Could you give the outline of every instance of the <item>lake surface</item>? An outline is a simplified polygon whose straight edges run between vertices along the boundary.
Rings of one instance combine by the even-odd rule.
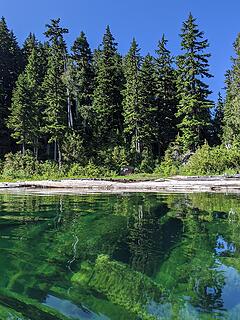
[[[97,195],[58,195],[50,196],[1,194],[0,199],[0,320],[66,320],[71,319],[108,320],[199,319],[240,319],[240,195],[210,195],[206,194],[172,195],[147,194]]]

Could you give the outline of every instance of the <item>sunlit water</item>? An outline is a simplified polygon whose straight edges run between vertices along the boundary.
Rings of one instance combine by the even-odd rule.
[[[55,320],[82,319],[96,320],[110,319],[114,320],[191,319],[240,319],[240,198],[236,195],[165,195],[145,194],[57,196],[21,195],[1,194],[0,199],[0,320]]]

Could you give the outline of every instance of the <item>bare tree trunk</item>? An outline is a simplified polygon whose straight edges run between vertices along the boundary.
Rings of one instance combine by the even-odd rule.
[[[34,153],[36,161],[37,159],[38,161],[38,151],[39,151],[38,147],[35,147]]]
[[[68,126],[71,130],[73,127],[73,118],[71,106],[70,95],[69,89],[67,87],[67,97],[68,113]]]
[[[22,154],[25,155],[25,140],[22,145]]]
[[[58,160],[59,170],[61,168],[62,164],[62,158],[61,149],[59,143],[57,144],[58,154]]]
[[[34,154],[37,161],[38,159],[38,138],[35,139],[34,148]]]
[[[55,140],[54,143],[54,161],[57,161],[57,140]]]
[[[68,84],[66,84],[67,94],[67,107],[68,123],[68,127],[72,129],[73,127],[73,118],[71,106],[70,96],[70,92],[68,86]],[[67,70],[67,63],[68,65],[67,57],[66,53],[64,53],[64,70],[66,74]]]

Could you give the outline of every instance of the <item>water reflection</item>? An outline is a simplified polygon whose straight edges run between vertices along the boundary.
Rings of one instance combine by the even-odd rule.
[[[111,319],[115,320],[138,319],[236,319],[240,313],[240,204],[238,196],[224,195],[193,194],[189,195],[163,195],[145,194],[123,195],[47,196],[16,196],[3,193],[0,197],[0,266],[1,275],[0,284],[0,318],[9,319]]]

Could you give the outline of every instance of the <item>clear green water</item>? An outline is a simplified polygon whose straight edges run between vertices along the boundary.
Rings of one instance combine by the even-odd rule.
[[[240,319],[240,197],[232,195],[157,195],[153,194],[61,196],[18,195],[2,194],[0,198],[0,319],[17,320],[100,319],[125,320],[158,319]]]

